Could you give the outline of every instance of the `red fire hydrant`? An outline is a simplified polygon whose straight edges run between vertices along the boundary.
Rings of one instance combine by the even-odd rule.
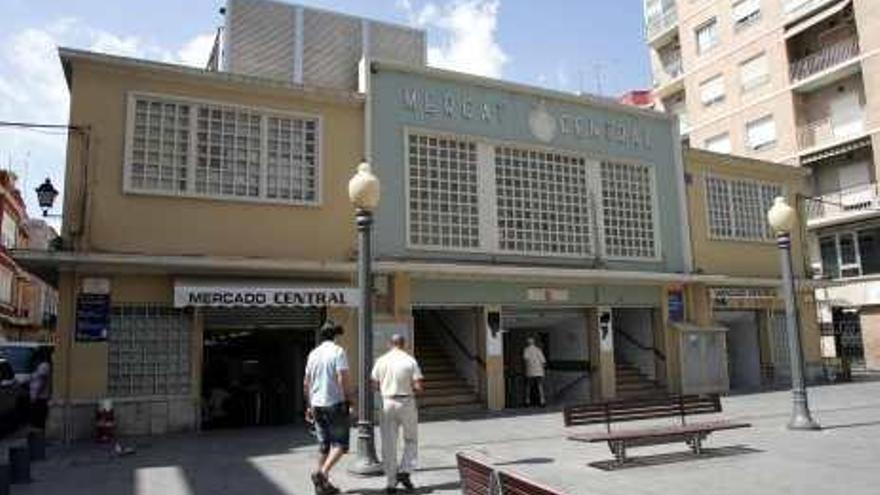
[[[105,399],[100,402],[97,409],[95,417],[95,424],[96,440],[101,443],[109,443],[115,441],[116,423],[112,402]]]

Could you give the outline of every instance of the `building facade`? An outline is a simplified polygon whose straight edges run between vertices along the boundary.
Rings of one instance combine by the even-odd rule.
[[[812,171],[811,190],[801,203],[809,230],[814,276],[833,281],[833,286],[816,293],[825,333],[837,341],[829,350],[857,366],[880,367],[878,308],[880,289],[874,259],[880,258],[876,240],[880,195],[876,186],[880,151],[880,95],[877,82],[880,77],[880,38],[877,34],[880,6],[872,0],[769,0],[705,1],[645,0],[646,36],[652,63],[655,96],[665,110],[679,116],[681,133],[694,147],[805,167]]]

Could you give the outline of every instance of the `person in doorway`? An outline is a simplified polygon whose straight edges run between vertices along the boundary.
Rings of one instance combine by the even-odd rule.
[[[51,382],[52,378],[51,357],[51,352],[48,348],[40,347],[35,352],[33,358],[33,371],[30,377],[29,386],[29,420],[31,428],[42,431],[45,431],[48,414],[48,403],[51,396]]]
[[[523,358],[525,366],[526,384],[526,406],[532,405],[533,392],[537,393],[540,407],[545,407],[546,403],[544,391],[544,380],[546,363],[546,359],[542,351],[535,343],[535,339],[531,337],[527,339],[527,345],[523,352]]]
[[[314,424],[315,433],[319,443],[319,453],[318,466],[311,476],[317,495],[333,495],[341,492],[330,480],[330,471],[349,450],[350,408],[349,368],[346,353],[335,341],[337,337],[343,334],[343,327],[328,321],[320,330],[321,344],[309,353],[305,370],[304,385],[306,404],[306,421]]]
[[[418,415],[414,392],[423,391],[423,376],[416,359],[405,351],[405,338],[395,333],[390,340],[390,350],[376,361],[371,376],[375,387],[380,391],[383,402],[381,425],[383,460],[387,483],[385,492],[391,494],[398,492],[397,485],[401,483],[409,493],[416,489],[411,480],[411,474],[417,464],[418,436]],[[399,465],[397,459],[398,435],[402,428],[405,449]]]

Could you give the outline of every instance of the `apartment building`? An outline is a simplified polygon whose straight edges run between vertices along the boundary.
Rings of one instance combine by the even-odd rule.
[[[800,202],[809,227],[813,276],[829,280],[830,287],[817,293],[820,315],[829,337],[837,342],[847,360],[880,369],[880,268],[874,260],[880,259],[877,224],[880,220],[880,197],[876,183],[880,166],[880,3],[873,0],[645,0],[646,38],[650,53],[655,96],[663,110],[678,115],[681,136],[693,147],[804,167],[811,172],[812,191]]]

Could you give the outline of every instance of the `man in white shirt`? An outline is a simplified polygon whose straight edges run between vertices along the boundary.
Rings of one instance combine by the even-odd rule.
[[[534,338],[527,338],[527,346],[523,352],[523,356],[525,367],[525,372],[527,381],[526,394],[526,406],[530,406],[532,402],[532,394],[534,389],[537,389],[541,408],[546,405],[543,383],[545,374],[546,359],[540,348],[536,346]]]
[[[387,484],[386,493],[397,493],[397,485],[402,484],[408,492],[415,489],[410,478],[410,473],[415,469],[417,460],[418,415],[414,392],[423,390],[423,376],[416,360],[405,351],[405,339],[400,335],[395,334],[391,339],[389,351],[377,360],[372,371],[372,379],[376,388],[380,391],[383,401],[383,408],[381,423],[383,461]],[[397,459],[398,433],[403,428],[404,450],[402,459],[398,466]]]
[[[317,495],[334,495],[341,491],[330,482],[329,473],[333,467],[349,449],[350,420],[349,379],[349,368],[345,351],[335,343],[335,338],[343,333],[342,327],[327,321],[320,330],[321,344],[309,353],[305,371],[304,388],[307,403],[306,420],[314,424],[320,450],[318,468],[311,476]]]

